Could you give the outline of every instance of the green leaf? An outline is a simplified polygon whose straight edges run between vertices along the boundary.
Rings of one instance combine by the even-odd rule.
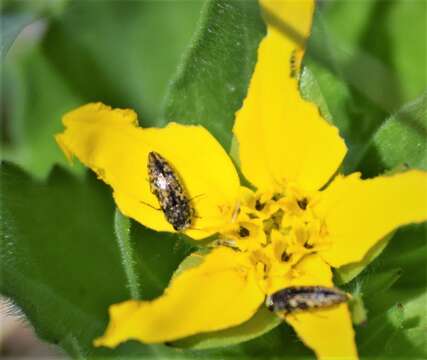
[[[322,93],[322,89],[320,87],[318,82],[315,77],[313,73],[308,66],[302,68],[299,86],[302,97],[314,103],[318,106],[320,112],[324,119],[333,124],[333,118],[328,106],[328,104]],[[335,89],[336,92],[339,93],[341,89]],[[339,83],[335,84],[335,85],[339,86]]]
[[[3,0],[0,4],[0,8],[3,12],[8,13],[12,12],[21,13],[30,13],[43,16],[59,15],[65,8],[70,0],[28,0],[24,1],[18,0]]]
[[[226,150],[230,150],[235,112],[241,107],[255,63],[258,44],[265,32],[264,27],[256,1],[238,1],[214,0],[207,3],[203,12],[199,30],[195,35],[189,48],[171,85],[165,101],[164,116],[164,123],[175,121],[186,124],[200,124],[206,127],[222,144]]]
[[[54,163],[65,163],[65,158],[53,140],[53,135],[62,130],[61,118],[63,114],[78,106],[91,101],[102,101],[112,106],[133,108],[138,112],[144,126],[152,125],[157,123],[163,98],[169,82],[192,35],[203,1],[168,2],[138,1],[76,1],[72,2],[49,22],[47,31],[40,44],[28,45],[23,38],[15,47],[21,50],[9,54],[4,73],[5,115],[2,119],[4,132],[2,138],[3,158],[13,161],[40,178],[44,178]]]
[[[412,102],[405,105],[395,114],[386,120],[383,124],[373,136],[362,161],[361,167],[365,175],[370,176],[374,170],[376,172],[404,165],[408,168],[418,168],[427,170],[427,91],[425,93]]]
[[[426,10],[426,3],[422,1],[366,1],[346,2],[334,0],[319,5],[304,62],[310,69],[325,100],[333,122],[338,126],[349,148],[349,152],[344,164],[344,172],[350,172],[356,169],[372,136],[385,119],[392,113],[424,91],[427,85],[427,78],[419,75],[419,69],[423,69],[426,62],[426,37],[425,26],[421,16]],[[379,169],[371,169],[372,174]],[[316,95],[311,99],[316,102]]]
[[[357,338],[359,353],[364,357],[374,357],[379,359],[398,358],[425,358],[427,354],[425,334],[427,327],[427,311],[425,306],[427,298],[427,276],[424,270],[427,259],[427,245],[425,241],[427,229],[427,224],[408,226],[399,230],[381,256],[374,261],[355,279],[349,285],[349,289],[353,289],[362,294],[365,306],[368,312],[368,320],[364,325],[357,328]]]
[[[126,217],[116,208],[114,219],[114,226],[116,238],[119,246],[122,261],[122,265],[127,278],[129,291],[132,299],[137,299],[141,298],[140,289],[140,283],[138,269],[136,266],[134,246],[130,236],[130,227],[131,223],[130,219]]]
[[[79,96],[72,92],[63,80],[62,76],[53,69],[49,61],[38,47],[27,50],[24,54],[18,54],[6,64],[5,69],[5,115],[3,119],[5,131],[3,140],[3,158],[15,162],[34,175],[39,178],[45,178],[54,163],[66,165],[67,159],[54,140],[54,134],[61,132],[63,128],[61,121],[62,115],[80,104],[81,100]],[[83,174],[83,167],[75,166],[71,170],[76,173]]]
[[[1,181],[2,185],[1,200],[1,264],[2,274],[0,288],[3,294],[12,298],[23,311],[34,326],[39,336],[49,342],[58,344],[77,357],[79,349],[87,353],[94,335],[102,332],[107,320],[106,308],[113,302],[125,300],[128,294],[112,227],[113,209],[110,194],[91,177],[80,182],[56,166],[45,184],[33,180],[26,174],[14,166],[4,162],[1,167]]]
[[[363,290],[362,294],[368,297],[371,297],[379,294],[382,292],[386,291],[394,284],[398,281],[402,274],[402,268],[394,268],[389,270],[383,271],[377,270],[370,280],[366,281],[363,286]]]
[[[348,285],[347,283],[352,280],[368,266],[373,261],[380,255],[391,239],[391,236],[384,238],[376,247],[376,249],[372,249],[369,256],[369,262],[367,258],[365,258],[362,264],[353,264],[337,269],[336,275],[338,279],[337,283],[343,285],[346,290],[351,292],[352,298],[349,304],[351,310],[353,322],[356,325],[364,325],[368,318],[368,312],[364,304],[363,298],[368,298],[376,296],[386,291],[400,278],[402,272],[400,268],[387,270],[383,271],[379,270],[370,276],[362,282],[356,281]]]
[[[237,344],[256,338],[270,331],[274,328],[282,323],[282,320],[271,312],[262,304],[260,308],[251,319],[241,325],[224,330],[215,332],[198,334],[175,342],[174,341],[173,346],[183,348],[200,349],[198,350],[227,346]]]
[[[359,295],[353,295],[353,296],[349,304],[353,324],[358,325],[364,324],[367,320],[367,312],[364,306],[364,304],[361,296]]]
[[[131,220],[130,230],[131,248],[134,253],[132,259],[134,266],[138,271],[139,281],[139,293],[142,300],[150,300],[161,295],[168,284],[173,274],[180,264],[195,248],[183,240],[181,236],[174,233],[158,232],[149,229]]]
[[[52,22],[48,32],[42,44],[43,50],[51,63],[67,84],[75,93],[79,94],[84,102],[95,101],[102,101],[112,106],[118,107],[133,108],[138,112],[144,125],[155,124],[160,113],[161,103],[169,81],[177,66],[195,28],[203,1],[164,2],[160,1],[108,1],[102,2],[77,0],[73,2],[64,15]]]

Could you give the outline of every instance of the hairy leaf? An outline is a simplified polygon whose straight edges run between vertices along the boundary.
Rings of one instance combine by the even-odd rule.
[[[232,130],[235,112],[241,107],[255,63],[258,44],[264,33],[264,27],[256,1],[238,1],[217,0],[206,3],[198,32],[196,33],[172,83],[165,101],[164,116],[164,122],[175,121],[186,124],[202,124],[218,139],[227,150],[231,148]]]

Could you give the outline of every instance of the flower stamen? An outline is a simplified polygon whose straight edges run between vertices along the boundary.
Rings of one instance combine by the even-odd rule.
[[[239,236],[242,237],[248,237],[250,234],[250,232],[246,227],[240,226],[239,232]]]

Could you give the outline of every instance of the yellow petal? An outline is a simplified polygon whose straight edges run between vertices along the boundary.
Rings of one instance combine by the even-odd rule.
[[[202,264],[183,272],[175,278],[162,296],[152,301],[128,301],[110,306],[110,323],[104,336],[94,341],[96,346],[103,346],[114,347],[122,342],[133,339],[148,343],[156,343],[174,340],[198,333],[218,330],[228,328],[239,324],[249,319],[257,310],[259,306],[263,301],[264,295],[256,283],[253,269],[244,253],[238,253],[228,248],[222,247],[215,249],[207,256]]]
[[[390,176],[384,176],[366,180],[360,180],[360,174],[356,173],[346,177],[338,176],[322,194],[322,198],[316,208],[325,219],[332,247],[322,252],[322,256],[332,267],[338,267],[350,263],[360,261],[371,248],[386,235],[400,226],[411,223],[421,222],[427,220],[427,173],[420,171],[411,171]]]
[[[340,164],[346,152],[346,147],[337,130],[323,119],[315,105],[302,99],[298,87],[298,80],[291,76],[291,55],[296,49],[301,53],[304,46],[288,33],[269,24],[267,34],[262,41],[258,50],[258,59],[246,98],[241,109],[237,112],[234,132],[239,142],[240,160],[243,173],[257,188],[265,190],[271,189],[285,181],[295,181],[301,187],[307,190],[317,190],[328,181]],[[314,1],[291,0],[287,1],[262,1],[262,5],[298,33],[304,42],[310,31],[314,5]]]
[[[350,315],[347,304],[343,303],[333,307],[311,312],[303,312],[287,317],[287,321],[294,329],[305,345],[313,349],[316,354],[318,359],[358,359],[357,352],[354,340],[354,332]]]
[[[332,272],[329,265],[319,256],[316,254],[311,254],[304,257],[294,268],[294,273],[288,281],[287,286],[314,286],[316,285],[329,287],[333,286],[332,277]]]
[[[314,310],[297,312],[286,317],[286,321],[292,326],[302,341],[309,347],[313,349],[319,359],[357,359],[357,351],[354,339],[354,332],[350,315],[347,304],[343,303],[333,307]],[[300,286],[304,285],[311,286],[316,285],[329,287],[333,286],[332,279],[332,273],[329,266],[317,255],[308,255],[296,267],[297,273],[295,277],[291,279],[287,286]]]
[[[185,232],[193,238],[203,238],[215,232],[217,228],[230,219],[239,193],[239,179],[233,164],[221,146],[206,129],[200,126],[185,126],[173,123],[164,128],[149,128],[145,129],[138,127],[136,113],[131,110],[113,109],[100,103],[93,103],[81,107],[65,115],[63,121],[66,130],[55,137],[68,157],[75,155],[83,163],[97,173],[99,177],[113,188],[115,201],[122,213],[153,229],[160,231],[173,231],[172,226],[166,221],[162,212],[153,208],[160,208],[157,199],[150,191],[147,168],[148,152],[155,151],[162,155],[177,172],[184,184],[189,198],[193,198],[192,203],[197,215],[191,229]]]

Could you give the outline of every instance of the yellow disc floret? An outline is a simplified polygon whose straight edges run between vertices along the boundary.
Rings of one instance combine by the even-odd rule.
[[[315,207],[318,192],[307,193],[290,184],[285,185],[271,192],[252,192],[244,187],[242,196],[231,223],[220,235],[219,244],[230,247],[239,252],[246,252],[257,271],[259,283],[265,293],[270,293],[276,290],[285,278],[296,276],[294,267],[304,256],[327,248],[329,244],[327,237],[328,233],[325,221],[316,214]]]

